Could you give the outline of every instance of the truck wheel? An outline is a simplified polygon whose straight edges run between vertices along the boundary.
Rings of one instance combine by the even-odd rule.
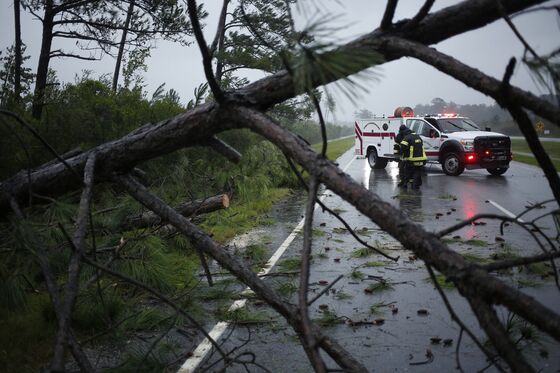
[[[492,175],[498,176],[503,174],[509,169],[506,167],[500,167],[496,168],[488,168],[487,171]]]
[[[386,158],[378,157],[376,149],[375,148],[373,149],[368,151],[368,162],[371,168],[376,169],[384,169],[388,163],[388,159]]]
[[[461,174],[464,170],[465,166],[463,161],[458,154],[453,152],[448,152],[444,157],[442,163],[442,168],[444,172],[448,175],[453,176],[457,176]]]

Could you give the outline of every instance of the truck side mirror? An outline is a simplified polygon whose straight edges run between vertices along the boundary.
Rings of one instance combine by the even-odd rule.
[[[491,128],[490,127],[486,127],[485,130],[485,131],[490,132],[491,132]]]

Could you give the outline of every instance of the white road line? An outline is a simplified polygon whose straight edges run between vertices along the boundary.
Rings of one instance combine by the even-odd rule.
[[[186,359],[182,366],[179,368],[178,373],[193,373],[198,366],[212,349],[212,344],[206,337],[197,347],[193,353],[193,355]],[[262,270],[257,274],[260,276],[264,275],[270,272],[270,271],[299,233],[303,227],[304,223],[304,217],[279,247],[264,266]],[[216,324],[208,334],[216,342],[225,332],[229,326],[229,323],[223,321]],[[234,302],[229,309],[230,312],[245,306],[247,299],[241,299]],[[354,155],[347,165],[342,169],[345,173],[351,164],[355,159]],[[326,195],[320,198],[321,202],[325,199]],[[251,291],[248,287],[244,292]]]
[[[490,205],[491,204],[499,210],[501,211],[508,216],[512,218],[516,218],[516,215],[511,212],[503,207],[497,203],[491,200],[489,200]],[[523,223],[525,222],[521,219],[518,219],[519,222]]]

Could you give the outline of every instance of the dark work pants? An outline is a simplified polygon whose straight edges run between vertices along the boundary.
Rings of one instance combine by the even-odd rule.
[[[423,166],[416,166],[411,162],[403,161],[404,165],[403,172],[404,170],[403,185],[407,185],[412,180],[412,188],[419,188],[422,184],[422,174]]]

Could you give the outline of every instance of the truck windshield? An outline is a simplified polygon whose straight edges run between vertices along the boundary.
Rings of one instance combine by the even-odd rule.
[[[480,129],[474,122],[467,118],[443,118],[437,120],[438,126],[442,132],[447,133],[465,131],[480,131]]]

